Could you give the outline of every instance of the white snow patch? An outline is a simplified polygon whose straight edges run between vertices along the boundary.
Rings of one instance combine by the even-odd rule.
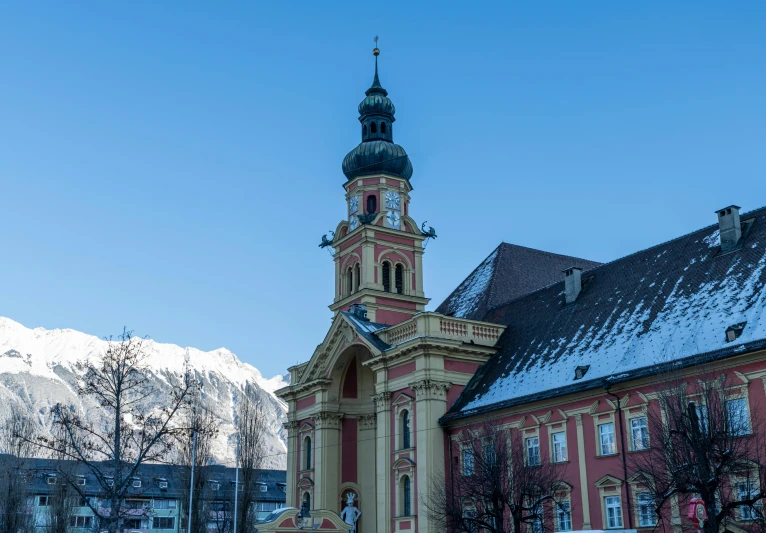
[[[707,244],[709,248],[717,247],[720,246],[720,230],[715,230],[714,232],[704,238],[703,237],[703,242]]]
[[[493,253],[482,262],[477,268],[457,289],[458,295],[450,304],[450,310],[454,317],[463,318],[469,315],[478,309],[479,301],[486,290],[494,274],[495,260],[499,249],[496,249]]]

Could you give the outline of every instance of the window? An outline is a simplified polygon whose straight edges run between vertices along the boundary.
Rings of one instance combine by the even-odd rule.
[[[463,525],[463,529],[472,533],[476,533],[478,528],[476,522],[476,514],[475,510],[471,509],[465,509],[462,516],[464,524]]]
[[[49,496],[39,496],[38,499],[38,506],[49,506],[50,504]]]
[[[404,269],[402,264],[397,264],[395,270],[395,281],[396,291],[399,295],[403,293],[403,287]]]
[[[654,508],[654,503],[652,494],[648,493],[639,493],[637,497],[638,515],[639,527],[655,527],[656,523],[656,516]]]
[[[304,459],[305,469],[307,470],[311,469],[312,465],[312,461],[311,438],[307,436],[304,440]]]
[[[150,501],[148,500],[129,499],[125,501],[125,506],[129,509],[148,509],[150,506]]]
[[[256,511],[261,512],[270,512],[276,510],[280,506],[279,502],[256,502]]]
[[[373,214],[377,212],[377,200],[376,196],[370,194],[367,198],[367,214]]]
[[[346,285],[347,295],[349,295],[353,293],[353,273],[351,268],[350,266],[347,270],[346,279]]]
[[[401,443],[402,449],[407,449],[411,447],[411,443],[410,438],[411,438],[410,429],[409,412],[405,409],[401,414],[401,436],[402,434]]]
[[[390,266],[391,268],[390,262],[384,261],[382,265],[382,276],[383,290],[386,292],[391,292],[390,287]]]
[[[286,484],[282,483],[277,483],[278,486],[280,490],[284,493],[286,493]]]
[[[411,516],[411,484],[409,476],[403,476],[401,481],[402,497],[402,516]]]
[[[462,451],[463,465],[463,476],[472,476],[474,472],[474,456],[472,448],[467,448]]]
[[[745,501],[757,497],[759,492],[752,481],[746,481],[737,483],[737,493],[738,501]],[[743,505],[739,507],[740,515],[740,519],[744,521],[755,520],[759,515],[759,504],[755,504],[753,505]]]
[[[540,460],[539,437],[530,437],[526,439],[527,466],[540,466]]]
[[[557,531],[572,531],[571,510],[571,505],[569,501],[563,501],[556,504],[557,512]]]
[[[599,430],[600,451],[600,455],[608,455],[617,453],[616,450],[615,434],[614,429],[614,423],[606,423],[598,426]]]
[[[110,487],[113,487],[114,485],[114,479],[108,478],[106,480],[106,485]]]
[[[726,405],[727,424],[730,434],[737,436],[746,435],[750,433],[750,427],[746,398],[740,398],[738,399],[728,400],[725,405]]]
[[[305,493],[304,494],[303,501],[306,504],[307,508],[311,509],[311,497],[309,493],[307,492]]]
[[[360,265],[361,264],[357,263],[354,268],[355,289],[358,291],[360,287],[361,283],[361,272]]]
[[[632,450],[644,450],[649,448],[649,437],[647,425],[647,420],[645,417],[631,418],[630,421]]]
[[[57,479],[55,475],[49,475],[47,479],[47,484],[50,485],[54,485],[57,483]]]
[[[363,137],[366,137],[367,133],[367,129],[366,125],[363,125]]]
[[[77,477],[76,481],[77,485],[83,486],[86,484],[86,480],[85,477]]]
[[[373,133],[377,133],[377,127],[375,122],[371,122],[370,125],[370,132]]]
[[[77,528],[93,528],[93,516],[70,516],[70,527]]]
[[[554,461],[558,463],[567,461],[567,451],[565,433],[563,432],[552,433],[552,441]]]
[[[485,444],[483,448],[484,460],[486,465],[490,467],[495,467],[497,464],[497,456],[495,448],[494,443],[490,442]]]
[[[690,402],[690,405],[693,405],[695,409],[697,418],[698,418],[699,430],[704,434],[708,433],[709,421],[708,409],[706,405],[699,405],[694,402]]]
[[[381,122],[380,129],[381,133],[384,134],[386,133],[386,124],[385,122]]]
[[[175,517],[154,517],[152,527],[154,529],[174,529],[175,523]]]
[[[133,488],[139,488],[143,485],[142,484],[141,480],[133,480],[132,485]]]
[[[604,498],[606,510],[606,520],[608,529],[619,529],[623,527],[621,507],[621,500],[619,496],[609,496]]]
[[[532,511],[534,517],[531,521],[531,528],[528,529],[528,532],[530,529],[532,533],[543,533],[543,515],[542,504],[538,503]]]
[[[268,489],[266,484],[260,484],[259,487],[260,492],[267,492]]]
[[[168,482],[166,481],[159,481],[158,485],[160,489],[167,489],[168,487]]]
[[[149,519],[126,519],[124,525],[128,530],[135,529],[149,529]]]
[[[220,487],[220,483],[217,481],[211,481],[211,490],[216,491],[218,491]]]
[[[168,499],[155,499],[153,504],[154,509],[172,509],[176,508],[176,500]]]

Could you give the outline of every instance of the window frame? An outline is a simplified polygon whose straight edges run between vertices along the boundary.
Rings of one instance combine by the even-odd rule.
[[[555,431],[550,433],[551,447],[551,455],[553,463],[564,463],[568,461],[568,447],[566,431],[563,429],[560,431]],[[561,436],[563,440],[559,443],[556,442],[556,436]],[[558,451],[563,451],[563,453],[560,457]],[[559,445],[559,449],[557,451],[557,444]]]
[[[524,444],[526,467],[534,467],[541,466],[541,457],[539,439],[539,434],[524,436]],[[536,459],[536,463],[531,461],[530,448],[535,449],[536,449],[536,454],[533,455]],[[534,440],[536,446],[530,447],[530,443]]]
[[[636,519],[637,529],[648,528],[654,529],[657,525],[658,521],[654,508],[655,505],[654,498],[651,492],[639,489],[639,490],[635,492]],[[647,505],[646,500],[648,496],[648,515],[643,514],[642,511]],[[646,523],[642,520],[648,516],[649,522]]]
[[[598,440],[598,446],[597,448],[598,456],[609,456],[616,455],[618,452],[615,425],[613,418],[611,421],[606,421],[596,424],[596,429]],[[605,451],[604,445],[605,445],[604,439],[605,433],[601,430],[606,427],[611,425],[611,451]]]
[[[603,496],[603,500],[605,523],[604,521],[605,529],[624,529],[624,520],[622,514],[622,499],[620,494],[615,495],[607,495]],[[610,525],[610,510],[614,510],[617,509],[617,514],[615,518],[619,518],[619,524],[614,525]],[[609,500],[616,500],[616,503],[610,503]]]
[[[573,531],[571,500],[569,493],[567,492],[566,498],[563,498],[559,501],[554,501],[555,521],[554,523],[555,527],[555,531],[564,532]],[[569,526],[566,530],[561,527],[561,522],[562,512],[567,518]],[[561,506],[565,504],[568,509],[565,514]]]

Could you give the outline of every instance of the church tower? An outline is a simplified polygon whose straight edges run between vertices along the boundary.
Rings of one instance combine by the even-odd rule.
[[[331,310],[337,314],[340,310],[348,310],[353,303],[366,305],[368,319],[379,324],[396,324],[423,310],[429,299],[424,297],[422,264],[423,242],[427,237],[409,215],[412,165],[404,149],[393,142],[393,125],[395,121],[395,107],[379,80],[378,69],[379,48],[374,48],[375,73],[372,85],[366,92],[365,97],[358,107],[361,130],[361,143],[347,154],[343,161],[342,168],[347,180],[344,185],[347,208],[347,219],[338,224],[332,244],[335,251],[335,294]]]

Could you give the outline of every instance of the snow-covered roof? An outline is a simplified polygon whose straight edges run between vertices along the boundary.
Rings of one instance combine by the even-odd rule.
[[[603,384],[603,380],[618,381],[651,371],[655,365],[682,360],[697,360],[704,354],[708,357],[723,357],[766,345],[766,207],[743,215],[743,234],[741,249],[721,255],[717,224],[582,273],[582,292],[574,303],[565,305],[563,274],[558,282],[490,310],[482,317],[484,321],[508,325],[497,344],[502,347],[478,372],[445,418],[449,419]],[[746,324],[739,337],[727,343],[726,328],[742,323]],[[575,368],[589,366],[583,379],[575,380]]]
[[[481,320],[487,310],[556,282],[562,278],[562,270],[574,266],[587,270],[599,266],[596,262],[505,243],[501,243],[436,309],[437,313],[468,319]]]

